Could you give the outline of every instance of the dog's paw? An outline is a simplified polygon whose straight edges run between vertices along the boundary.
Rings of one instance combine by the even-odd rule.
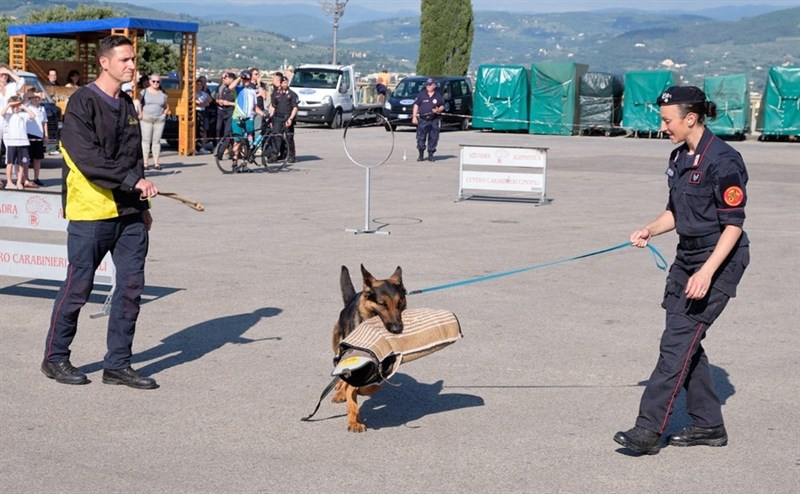
[[[357,421],[359,422],[348,422],[348,426],[347,428],[349,432],[353,432],[358,433],[365,432],[367,431],[367,427],[363,422]]]

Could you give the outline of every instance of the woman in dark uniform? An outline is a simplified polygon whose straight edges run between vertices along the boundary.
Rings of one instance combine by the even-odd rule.
[[[739,153],[704,127],[705,117],[716,118],[716,104],[707,101],[702,89],[692,86],[668,88],[658,99],[662,123],[661,128],[674,144],[683,143],[671,153],[668,169],[669,199],[666,210],[652,222],[631,234],[630,242],[643,249],[652,237],[675,229],[679,236],[676,257],[668,275],[662,307],[666,310],[666,328],[662,335],[659,359],[644,391],[635,427],[614,436],[615,441],[639,454],[655,454],[660,450],[661,440],[681,387],[686,390],[686,407],[692,423],[681,431],[668,437],[668,444],[675,446],[725,446],[728,440],[721,412],[721,403],[715,392],[709,363],[701,343],[708,328],[720,314],[730,298],[736,296],[736,288],[749,261],[749,241],[742,228],[745,218],[747,171]]]

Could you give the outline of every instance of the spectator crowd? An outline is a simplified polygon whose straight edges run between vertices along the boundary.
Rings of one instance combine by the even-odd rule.
[[[275,72],[264,73],[257,67],[225,70],[217,81],[210,81],[206,75],[197,76],[195,93],[196,121],[195,149],[197,154],[209,154],[219,140],[232,134],[251,135],[261,129],[265,122],[287,132],[288,156],[289,162],[295,162],[294,121],[297,112],[298,96],[288,87],[293,71],[291,66],[285,73]],[[0,179],[0,187],[35,188],[40,185],[39,170],[43,154],[43,144],[47,139],[47,116],[39,104],[47,95],[26,91],[25,80],[5,64],[0,64],[0,156],[6,166],[5,183]],[[176,108],[170,108],[169,99],[162,82],[177,82],[176,78],[165,78],[156,73],[139,76],[135,94],[133,83],[123,84],[122,89],[132,97],[136,94],[134,102],[142,133],[142,147],[145,169],[161,170],[160,156],[161,144],[169,118]],[[63,87],[80,88],[85,84],[79,71],[70,69]],[[60,86],[58,69],[48,68],[44,87]],[[10,154],[7,150],[9,146],[14,148]],[[34,174],[29,178],[29,168]]]
[[[210,80],[205,74],[196,78],[195,95],[196,121],[195,149],[197,154],[209,154],[220,139],[233,133],[240,134],[257,132],[266,118],[281,117],[281,124],[286,125],[287,129],[293,128],[294,122],[285,123],[291,112],[286,110],[286,98],[278,97],[281,102],[281,110],[276,116],[273,97],[289,94],[288,84],[292,73],[272,72],[269,84],[258,66],[244,69],[224,70],[218,80]],[[152,168],[161,169],[158,161],[159,143],[165,127],[159,128],[158,121],[165,120],[174,109],[170,109],[165,90],[160,83],[161,79],[158,74],[141,75],[138,81],[138,106],[143,127],[147,132],[143,144],[149,145],[149,149],[143,149],[146,161],[152,155]],[[296,108],[297,102],[296,94],[294,100],[289,98],[290,104]],[[152,106],[148,112],[148,100],[153,100]],[[239,127],[243,118],[246,127]],[[147,161],[147,168],[151,167]]]

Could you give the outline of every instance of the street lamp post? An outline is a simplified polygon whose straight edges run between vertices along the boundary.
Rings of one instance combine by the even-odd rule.
[[[344,14],[346,4],[348,0],[334,0],[333,3],[326,0],[319,0],[323,8],[323,12],[327,15],[333,15],[333,45],[332,64],[337,64],[337,40],[339,20]]]

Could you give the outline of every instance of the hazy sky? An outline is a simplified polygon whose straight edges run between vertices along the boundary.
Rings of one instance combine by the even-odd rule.
[[[667,11],[672,10],[686,11],[727,6],[756,5],[763,3],[790,8],[800,5],[798,0],[642,0],[635,1],[626,0],[472,0],[474,10],[487,10],[521,12],[561,12],[585,10],[595,10],[609,8],[633,8],[643,10]],[[187,4],[187,13],[191,13],[191,5],[205,4],[214,5],[256,5],[265,6],[278,4],[301,3],[318,5],[322,2],[314,0],[164,0],[165,4]],[[380,11],[419,10],[421,2],[417,0],[349,0],[348,5],[357,5]],[[155,2],[139,0],[106,0],[110,1],[121,1],[158,8]],[[329,4],[336,0],[328,0]]]

